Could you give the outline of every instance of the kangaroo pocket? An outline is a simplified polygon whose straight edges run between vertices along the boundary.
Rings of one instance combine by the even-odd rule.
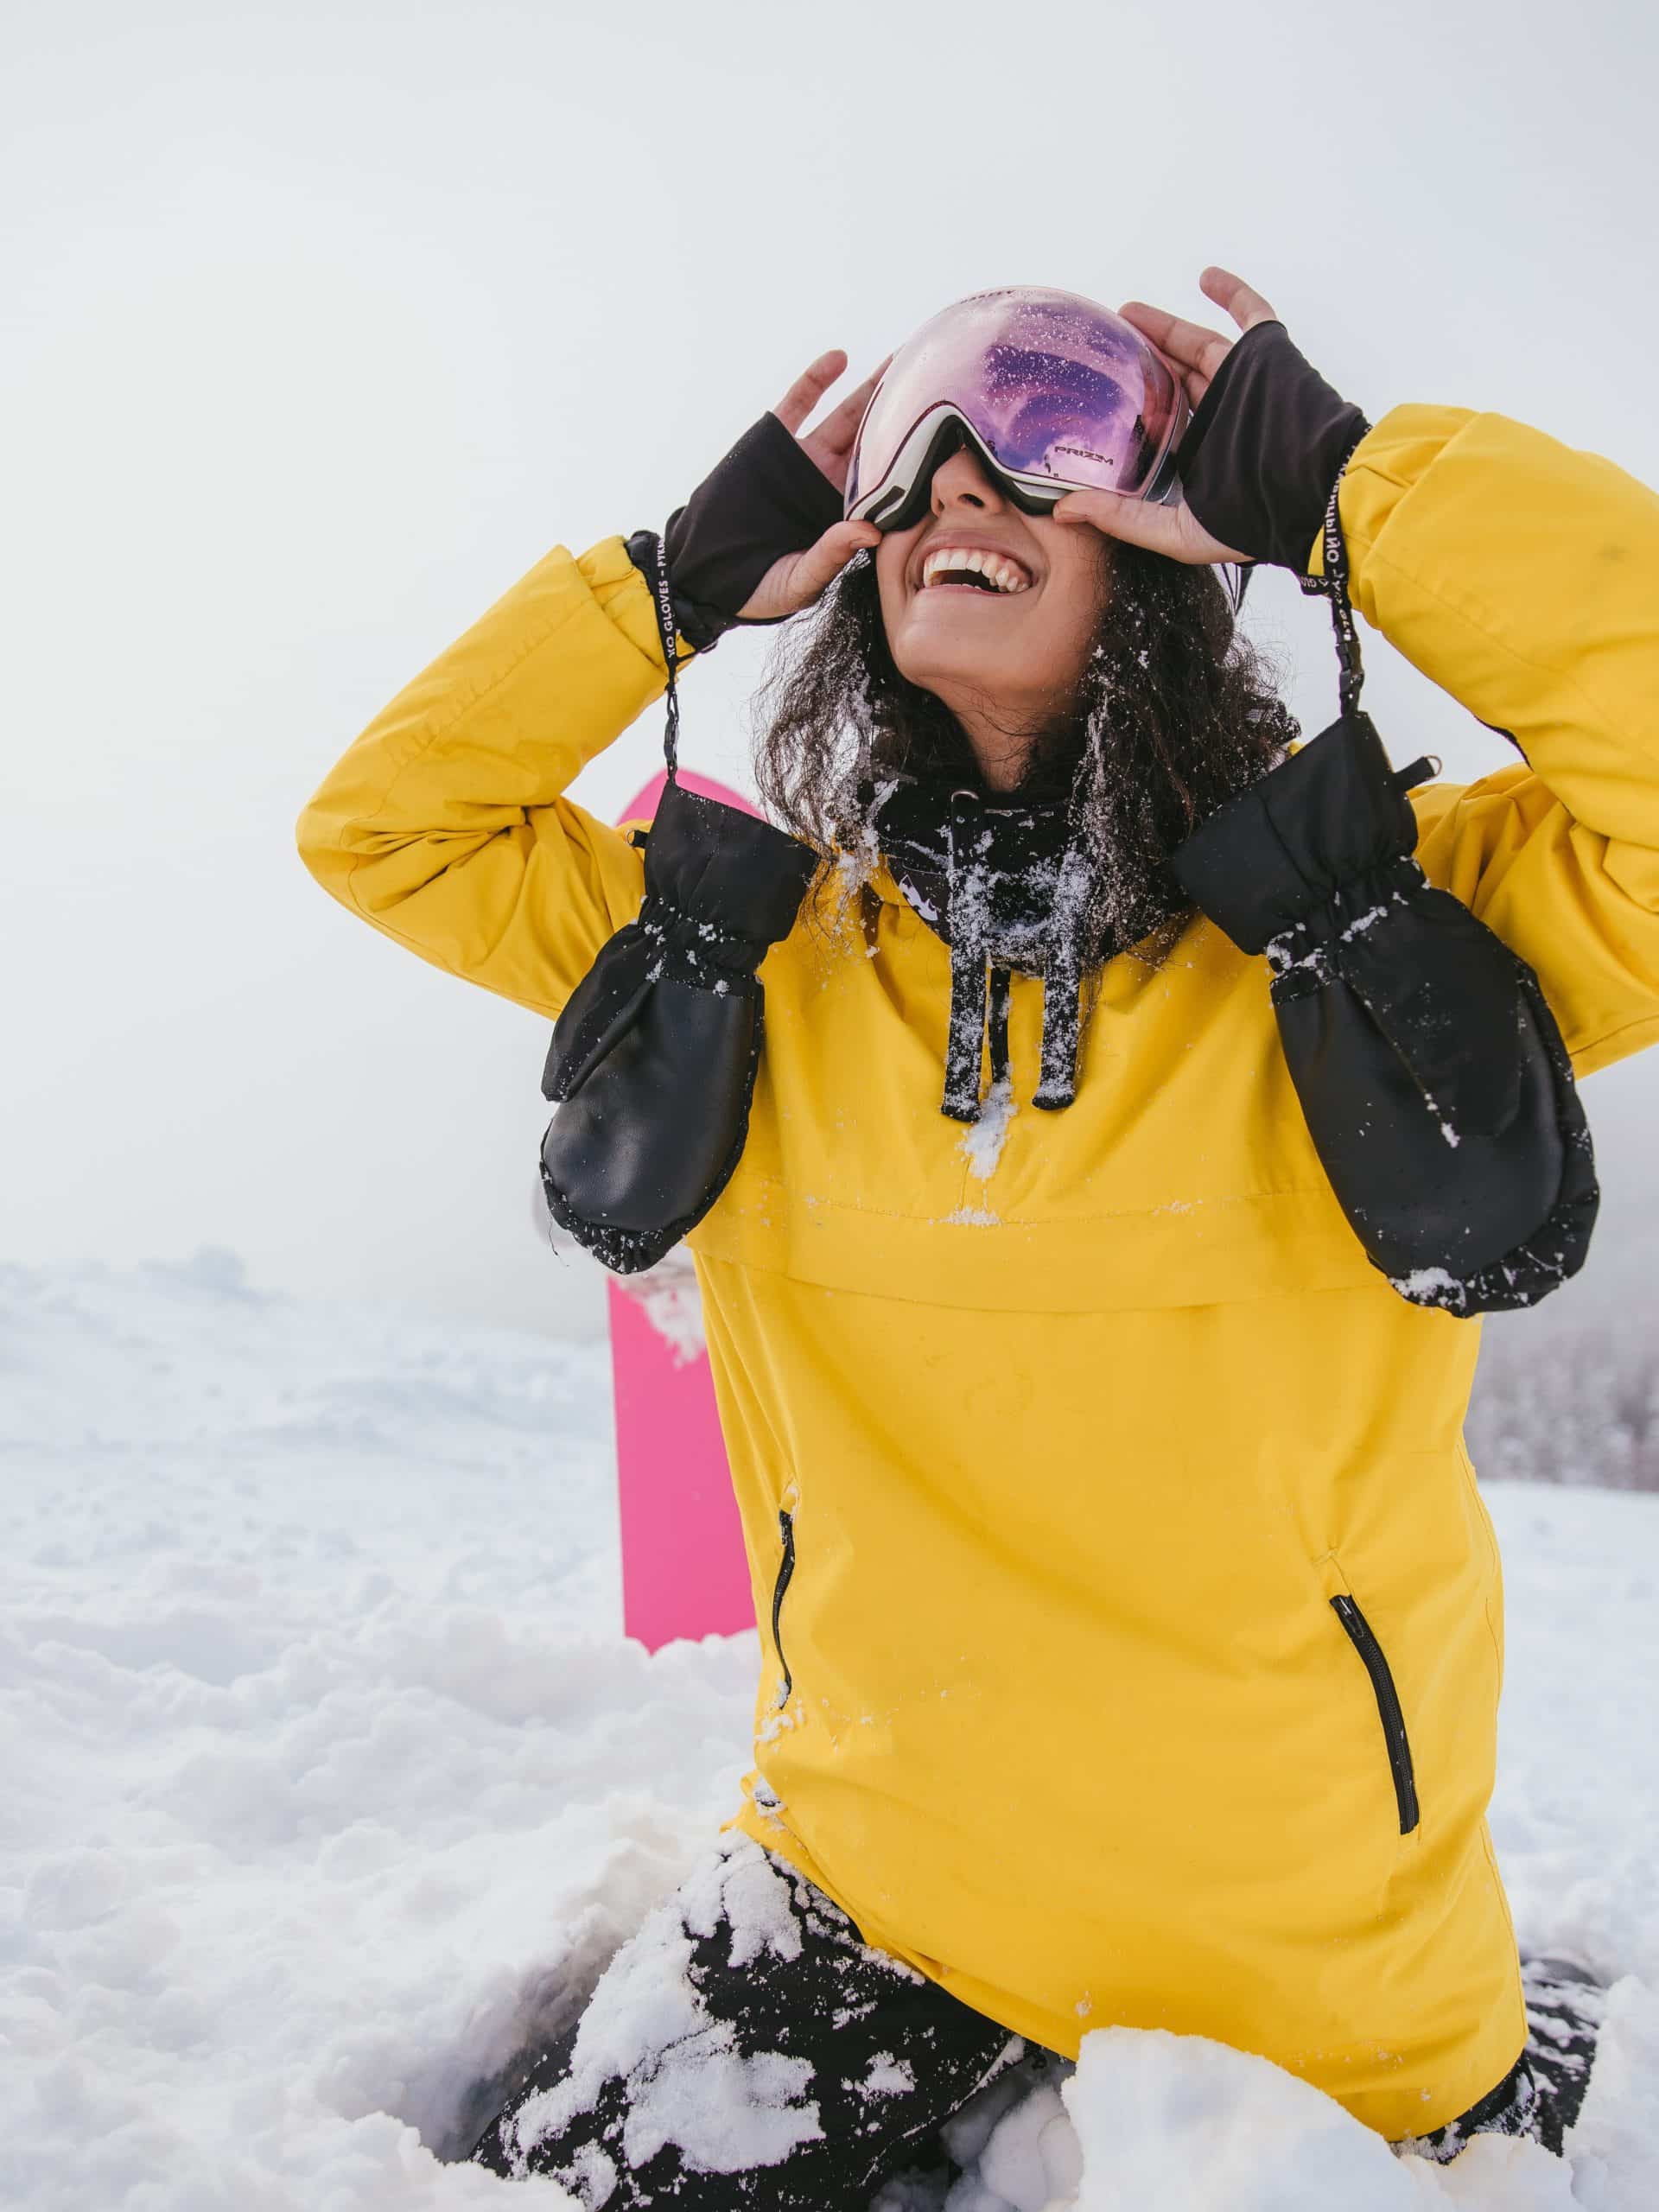
[[[976,1511],[964,1469],[941,1504],[918,1488],[883,1493],[879,1526],[852,1522],[844,1490],[817,1485],[805,1524],[793,1495],[768,1503],[755,1580],[763,1661],[756,1719],[761,1766],[826,1875],[854,1895],[883,1866],[880,1912],[904,1910],[906,1937],[931,1956],[961,1955],[960,1928],[948,1939],[932,1923],[948,1865],[964,1891],[963,1917],[995,1921],[989,1893],[1031,1854],[1039,1828],[1070,1914],[1145,1922],[1164,1904],[1185,1916],[1205,1897],[1262,1927],[1306,1925],[1310,1868],[1319,1868],[1320,1926],[1333,1941],[1370,1918],[1420,1823],[1410,1696],[1393,1651],[1397,1623],[1338,1573],[1328,1586],[1266,1490],[1171,1483],[1135,1498],[1145,1541],[1126,1538],[1132,1503],[1090,1497],[1081,1473],[1065,1508],[1043,1509],[1042,1529],[1019,1526],[1005,1497]]]
[[[1491,1548],[1457,1458],[1379,1438],[1381,1385],[1421,1337],[1431,1357],[1456,1326],[1376,1291],[1332,1317],[1312,1297],[1262,1319],[1231,1307],[1101,1317],[947,1313],[767,1282],[800,1351],[786,1434],[747,1421],[757,1444],[744,1497],[760,1632],[757,1769],[781,1807],[782,1834],[835,1897],[912,1961],[942,1963],[963,1999],[1057,2049],[1110,2020],[1210,2037],[1268,2055],[1344,2096],[1434,2089],[1507,1990],[1514,1961],[1479,1825],[1490,1783],[1496,1681]],[[1332,1598],[1350,1599],[1385,1656],[1409,1751],[1419,1816],[1406,1830],[1376,1685]],[[1483,2044],[1446,2116],[1473,2101],[1514,2058]],[[1338,1359],[1317,1332],[1345,1318],[1357,1340]],[[1357,1332],[1374,1309],[1382,1316],[1376,1347]],[[757,1371],[773,1340],[755,1326]]]

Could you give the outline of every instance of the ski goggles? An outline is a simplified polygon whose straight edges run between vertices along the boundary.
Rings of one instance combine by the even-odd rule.
[[[1174,454],[1191,414],[1177,373],[1132,325],[1104,308],[1077,295],[1039,287],[1012,287],[972,296],[944,309],[922,326],[895,353],[869,403],[858,433],[846,486],[845,514],[887,531],[911,526],[925,514],[933,473],[949,454],[969,442],[1015,505],[1031,514],[1046,513],[1070,491],[1105,490],[1160,503],[1179,496]]]

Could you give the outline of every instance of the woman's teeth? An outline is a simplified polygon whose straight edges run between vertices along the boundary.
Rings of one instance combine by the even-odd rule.
[[[944,548],[927,556],[921,575],[924,591],[936,583],[971,582],[979,588],[1015,594],[1028,589],[1030,580],[1017,564],[995,553],[976,549]]]

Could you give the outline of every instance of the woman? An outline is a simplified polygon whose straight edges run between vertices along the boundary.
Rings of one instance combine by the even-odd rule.
[[[1204,287],[1247,334],[1238,343],[1147,307],[1123,313],[1173,363],[1228,467],[1205,512],[1090,491],[1028,512],[969,442],[942,448],[906,527],[834,518],[869,385],[795,440],[842,357],[819,360],[670,527],[666,561],[683,648],[823,603],[761,741],[762,788],[789,826],[844,857],[765,963],[766,1043],[741,1164],[691,1240],[763,1636],[754,1769],[719,1848],[611,1966],[581,2024],[543,2058],[478,2152],[500,2171],[549,2171],[599,2204],[850,2205],[1027,2044],[1071,2057],[1088,2029],[1116,2022],[1207,2036],[1275,2059],[1384,2135],[1446,2156],[1480,2126],[1560,2134],[1530,2070],[1517,1951],[1483,1816],[1492,1783],[1503,1622],[1497,1548],[1460,1436],[1478,1330],[1401,1298],[1368,1263],[1325,1179],[1286,1070],[1262,968],[1184,904],[1167,856],[1199,820],[1281,759],[1291,728],[1239,643],[1213,565],[1255,555],[1315,569],[1332,485],[1360,611],[1524,758],[1471,787],[1418,792],[1419,862],[1536,969],[1580,1073],[1659,1036],[1659,502],[1615,468],[1502,418],[1446,407],[1400,407],[1371,429],[1308,370],[1259,296],[1214,270]],[[551,1017],[642,897],[639,853],[561,794],[664,687],[650,583],[615,537],[576,560],[556,550],[385,711],[325,782],[300,828],[307,864],[341,902],[423,957]],[[973,1046],[969,1129],[939,1112],[941,1071],[953,1058],[951,956],[927,842],[949,807],[1072,794],[1084,816],[1085,1018],[1043,1113],[1027,1108],[1061,1062],[1033,954],[992,1013],[995,1112]],[[773,517],[780,550],[755,584],[732,559],[747,499]],[[1259,438],[1230,401],[1268,395]]]

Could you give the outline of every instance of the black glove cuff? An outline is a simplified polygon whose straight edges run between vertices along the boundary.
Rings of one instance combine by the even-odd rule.
[[[1419,829],[1407,791],[1426,777],[1426,762],[1396,772],[1367,715],[1358,713],[1333,725],[1216,812],[1171,855],[1171,866],[1184,891],[1242,950],[1255,955],[1357,881],[1365,881],[1414,852]]]
[[[677,627],[688,644],[704,651],[741,619],[738,612],[779,557],[807,550],[842,515],[842,498],[775,414],[768,412],[744,433],[683,505],[671,515],[663,537]],[[628,539],[630,556],[649,576],[652,570]]]
[[[1256,559],[1303,572],[1320,531],[1330,493],[1347,458],[1370,426],[1360,410],[1342,399],[1304,357],[1281,322],[1255,325],[1234,344],[1208,388],[1179,448],[1177,464],[1186,503],[1203,528],[1222,543]]]

